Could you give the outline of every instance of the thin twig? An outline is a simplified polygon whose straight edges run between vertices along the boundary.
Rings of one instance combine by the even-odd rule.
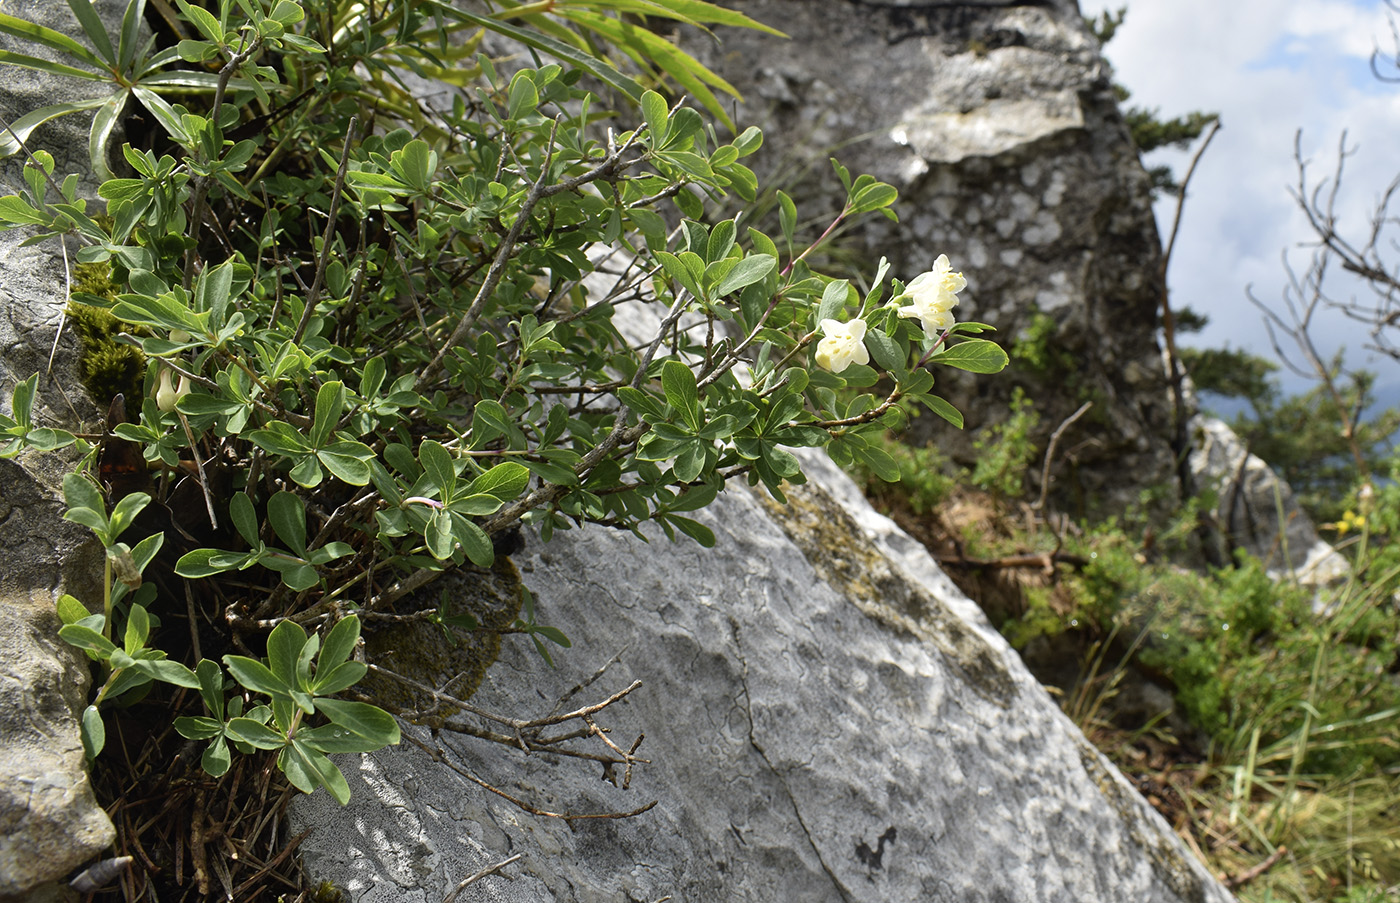
[[[654,800],[632,811],[589,814],[562,813],[539,809],[483,780],[449,759],[441,747],[428,745],[410,735],[404,735],[408,740],[416,745],[436,761],[446,766],[463,777],[483,788],[511,802],[524,811],[541,817],[556,818],[571,822],[575,820],[610,819],[630,818],[642,814],[656,806],[659,801]]]
[[[293,345],[299,345],[314,312],[324,281],[326,270],[330,260],[338,213],[348,169],[349,159],[359,118],[352,115],[346,134],[344,147],[333,187],[333,191],[316,272],[311,286],[307,293],[303,313],[292,338]]]
[[[1043,461],[1040,496],[1032,507],[1036,510],[1044,510],[1047,500],[1050,470],[1057,445],[1064,432],[1093,406],[1093,401],[1084,403],[1078,410],[1061,422],[1051,435]]]
[[[1232,889],[1240,887],[1254,880],[1269,870],[1289,852],[1285,846],[1280,846],[1266,859],[1254,866],[1233,876],[1222,876],[1221,881],[1227,889]]]
[[[523,855],[518,853],[510,857],[486,868],[470,876],[462,881],[444,898],[443,903],[453,903],[462,890],[479,880],[496,873],[505,867],[521,859]]]

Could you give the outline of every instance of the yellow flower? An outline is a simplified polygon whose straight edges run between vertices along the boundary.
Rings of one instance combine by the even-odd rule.
[[[925,333],[930,334],[951,328],[956,321],[951,311],[960,301],[956,296],[966,285],[966,280],[961,273],[952,271],[947,255],[939,255],[932,270],[917,277],[906,286],[906,290],[896,301],[907,299],[913,303],[899,309],[899,316],[906,318],[916,317],[920,320]]]
[[[859,318],[846,323],[831,319],[823,319],[820,326],[825,337],[819,342],[815,357],[818,365],[834,373],[840,373],[852,363],[865,364],[869,363],[869,355],[863,344],[867,324]]]
[[[178,390],[171,382],[173,371],[168,368],[162,367],[155,399],[159,410],[163,412],[169,412],[174,410],[180,398],[188,394],[190,390],[190,383],[188,377],[181,374]]]
[[[1333,524],[1329,525],[1337,531],[1339,536],[1343,536],[1348,532],[1352,530],[1361,531],[1365,529],[1366,525],[1366,517],[1358,515],[1352,510],[1346,510],[1339,521]]]

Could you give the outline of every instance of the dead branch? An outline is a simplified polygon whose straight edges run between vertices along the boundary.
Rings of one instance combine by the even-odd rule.
[[[490,875],[495,874],[505,867],[521,859],[523,854],[516,854],[468,877],[461,882],[444,898],[443,903],[452,903],[464,889],[477,881]]]
[[[601,819],[618,819],[634,817],[648,811],[659,802],[654,800],[637,809],[625,812],[598,813],[594,814],[560,813],[539,809],[483,780],[449,758],[445,750],[435,744],[429,745],[409,735],[404,736],[421,749],[437,762],[446,766],[466,779],[491,792],[509,801],[524,811],[537,816],[562,819],[571,823],[576,820]]]
[[[1254,866],[1233,876],[1222,876],[1221,881],[1227,889],[1234,889],[1240,887],[1252,881],[1265,873],[1284,857],[1288,851],[1286,847],[1280,846],[1266,859]]]

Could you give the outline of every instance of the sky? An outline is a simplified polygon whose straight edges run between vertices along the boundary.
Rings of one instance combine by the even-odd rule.
[[[1310,251],[1301,245],[1312,234],[1288,191],[1299,183],[1293,147],[1298,130],[1310,177],[1330,177],[1336,166],[1338,144],[1345,130],[1350,150],[1339,200],[1343,234],[1349,224],[1365,229],[1378,197],[1400,171],[1400,85],[1383,84],[1372,76],[1370,61],[1375,48],[1394,57],[1395,47],[1389,17],[1400,18],[1380,0],[1079,0],[1084,15],[1127,6],[1127,19],[1104,49],[1119,82],[1133,94],[1128,104],[1158,110],[1164,119],[1196,110],[1220,113],[1222,126],[1193,174],[1168,277],[1174,307],[1188,306],[1211,318],[1205,332],[1182,339],[1185,344],[1246,349],[1262,356],[1274,356],[1258,309],[1249,302],[1246,291],[1281,310],[1282,293],[1288,278],[1281,259],[1285,251],[1299,272],[1307,267]],[[1322,316],[1313,336],[1327,350],[1346,345],[1348,364],[1375,370],[1388,400],[1400,401],[1400,363],[1364,352],[1365,330],[1335,315]],[[1179,178],[1186,170],[1191,152],[1157,151],[1146,162],[1170,164]],[[1165,242],[1175,209],[1175,198],[1157,202],[1157,218]],[[1305,382],[1287,377],[1283,384],[1292,392],[1308,388]]]

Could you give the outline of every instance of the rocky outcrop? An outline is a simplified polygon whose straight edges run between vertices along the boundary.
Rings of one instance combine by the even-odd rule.
[[[1259,457],[1250,453],[1245,444],[1223,421],[1200,414],[1190,421],[1192,448],[1188,462],[1198,487],[1216,493],[1215,519],[1219,534],[1230,549],[1241,549],[1263,562],[1273,577],[1296,579],[1303,585],[1319,589],[1346,577],[1350,570],[1346,560],[1318,535],[1315,525],[1298,504],[1290,487]]]
[[[53,494],[11,461],[0,461],[0,580],[0,720],[0,900],[10,899],[59,879],[112,844],[114,830],[104,811],[96,804],[88,778],[75,716],[87,703],[88,675],[85,659],[59,639],[55,602],[62,589],[82,593],[93,582],[82,575],[101,574],[101,549],[85,542],[79,529],[60,520],[60,506]]]
[[[87,774],[76,718],[87,702],[88,660],[57,638],[56,598],[65,591],[84,599],[101,599],[102,552],[87,530],[62,521],[58,485],[72,461],[59,454],[0,461],[0,662],[0,848],[0,900],[66,899],[72,893],[51,884],[108,848],[114,837],[113,825],[95,801]],[[48,359],[65,302],[65,268],[56,245],[21,247],[25,234],[0,232],[0,408],[8,412],[14,385],[37,371],[41,375],[34,412],[36,421],[75,429],[96,422],[94,406],[77,384],[71,332],[61,344],[51,372]],[[104,86],[8,66],[0,68],[0,114],[9,118],[42,105],[96,96]],[[57,173],[88,172],[87,131],[90,115],[62,118],[39,128],[28,144],[54,155]],[[77,21],[64,3],[20,0],[6,5],[5,12],[78,36]],[[0,195],[13,194],[21,182],[22,157],[0,161]],[[118,4],[98,4],[114,25],[121,20]],[[96,189],[90,179],[84,187],[90,196]]]
[[[782,508],[739,488],[728,492],[702,516],[720,538],[715,550],[594,527],[562,534],[545,547],[532,542],[516,561],[541,621],[563,629],[575,643],[549,669],[520,636],[507,643],[471,703],[521,717],[550,711],[552,701],[585,684],[569,707],[607,697],[638,679],[643,685],[597,719],[620,747],[645,734],[629,790],[619,790],[620,769],[502,746],[450,732],[409,731],[431,749],[441,744],[446,764],[412,743],[341,761],[355,795],[344,811],[323,793],[293,803],[293,830],[315,829],[300,848],[310,876],[342,885],[356,901],[441,901],[466,877],[517,854],[521,857],[458,898],[509,901],[655,900],[928,901],[1223,901],[1231,899],[1063,714],[971,601],[956,590],[921,546],[871,509],[850,482],[822,457],[803,459],[814,480]],[[629,819],[565,820],[532,816],[463,777],[464,771],[538,808],[566,814],[629,811],[656,799],[656,808]],[[488,724],[461,715],[448,723],[480,729]]]
[[[957,315],[994,324],[1001,343],[1028,342],[1002,377],[959,380],[940,373],[941,387],[968,417],[961,436],[932,423],[915,426],[914,439],[930,440],[966,463],[975,456],[969,441],[976,430],[1005,418],[1013,386],[1020,386],[1037,402],[1043,438],[1086,400],[1096,404],[1062,439],[1058,448],[1069,451],[1055,467],[1055,499],[1069,511],[1118,510],[1144,487],[1173,483],[1169,396],[1157,345],[1160,248],[1145,174],[1119,113],[1106,64],[1072,0],[935,4],[872,0],[741,0],[736,8],[789,34],[790,40],[730,29],[719,30],[720,43],[692,34],[686,45],[716,67],[746,98],[739,119],[764,127],[766,140],[758,165],[775,185],[796,196],[804,218],[835,210],[829,156],[900,188],[899,224],[874,217],[859,231],[867,271],[882,254],[907,281],[945,252],[970,282]]]

